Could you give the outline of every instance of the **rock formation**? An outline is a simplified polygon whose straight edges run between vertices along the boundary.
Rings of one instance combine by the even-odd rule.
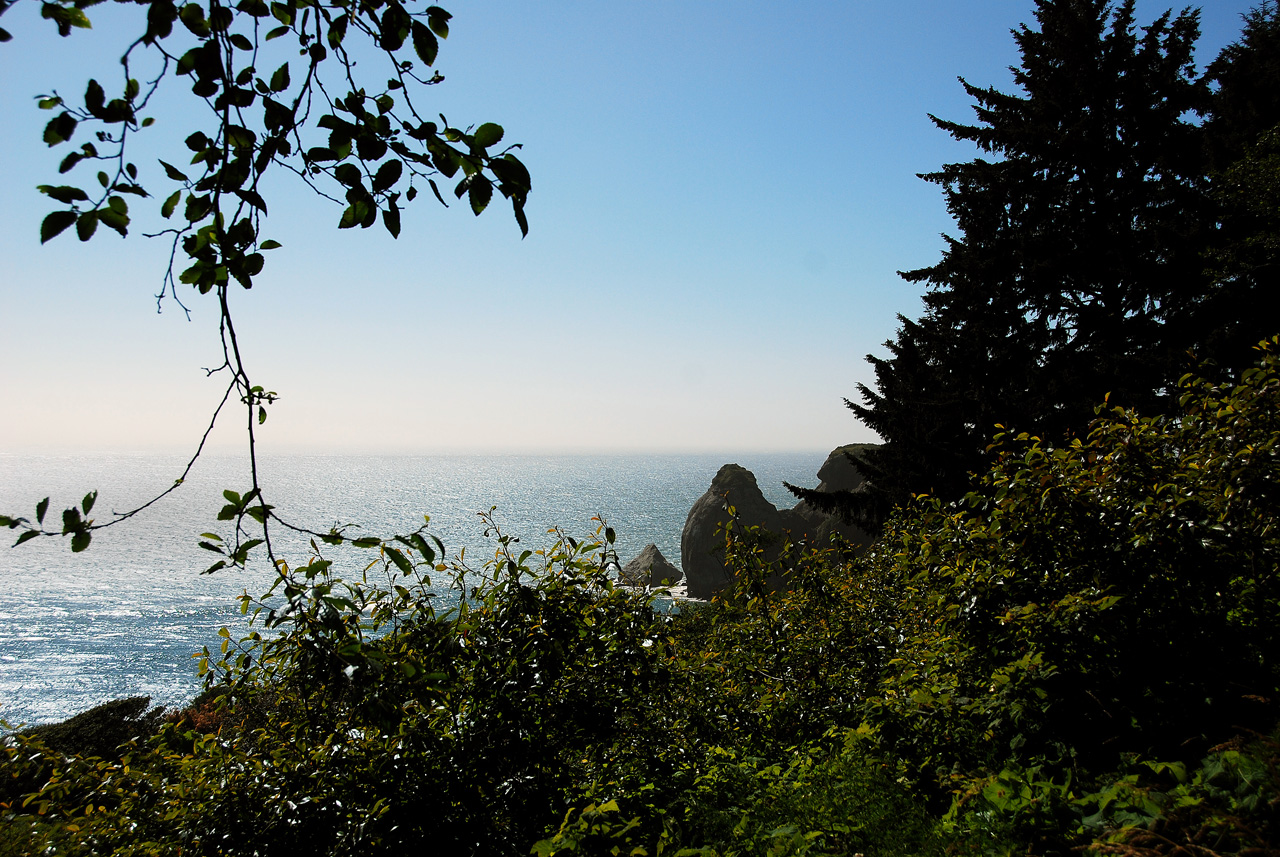
[[[726,464],[719,470],[707,491],[695,503],[688,516],[681,540],[681,559],[690,598],[708,599],[730,582],[730,572],[725,568],[723,526],[729,519],[725,506],[734,506],[741,526],[759,526],[773,533],[788,533],[793,541],[825,542],[836,531],[853,544],[866,544],[867,538],[862,531],[803,502],[791,509],[779,510],[765,498],[751,472],[737,464]],[[862,479],[847,458],[846,452],[855,451],[861,444],[834,449],[818,472],[820,491],[856,490]]]
[[[622,568],[619,575],[619,583],[630,586],[671,586],[679,583],[683,574],[663,556],[655,544],[650,543],[633,559]]]
[[[848,457],[873,444],[851,444],[834,449],[816,473],[820,481],[815,490],[826,493],[845,491],[857,492],[864,480]],[[839,533],[846,541],[856,545],[865,545],[868,541],[866,534],[858,527],[846,523],[836,516],[825,514],[804,501],[800,501],[791,511],[803,518],[812,529],[807,531],[819,542],[827,542],[833,533]],[[792,527],[794,533],[804,528]]]

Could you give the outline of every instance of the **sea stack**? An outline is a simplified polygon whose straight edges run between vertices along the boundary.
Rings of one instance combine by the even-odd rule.
[[[724,562],[725,538],[723,528],[729,517],[725,506],[734,506],[740,526],[758,526],[775,534],[788,534],[792,541],[827,542],[833,533],[838,533],[852,544],[862,546],[869,540],[861,530],[802,501],[795,508],[779,510],[764,497],[752,472],[737,464],[725,464],[717,473],[707,491],[696,501],[687,518],[681,540],[681,559],[690,598],[708,599],[728,585],[731,576]],[[818,472],[820,483],[817,490],[825,492],[857,491],[862,480],[848,457],[867,445],[858,444],[838,448],[830,454]],[[780,580],[773,580],[773,586],[783,585]]]
[[[678,584],[683,576],[680,570],[670,563],[653,543],[650,543],[633,559],[620,570],[619,581],[622,585],[647,587],[654,586],[672,586]]]

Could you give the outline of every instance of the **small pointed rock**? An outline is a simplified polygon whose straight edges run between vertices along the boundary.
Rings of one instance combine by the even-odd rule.
[[[684,575],[663,556],[655,544],[650,543],[633,559],[622,568],[619,578],[621,584],[635,586],[670,586],[679,583]]]

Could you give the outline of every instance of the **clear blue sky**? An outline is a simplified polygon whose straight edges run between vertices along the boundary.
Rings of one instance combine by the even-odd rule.
[[[455,124],[499,121],[533,173],[529,238],[497,207],[478,219],[420,196],[396,242],[380,229],[336,231],[339,210],[318,204],[301,185],[275,185],[266,233],[284,242],[251,292],[236,292],[236,308],[254,381],[283,394],[264,429],[269,449],[347,452],[674,450],[678,451],[819,450],[873,437],[842,405],[871,374],[862,357],[894,334],[897,313],[918,314],[920,294],[894,273],[934,262],[949,224],[938,190],[914,175],[972,154],[932,126],[925,114],[967,120],[972,115],[956,76],[1006,89],[1017,52],[1008,30],[1031,18],[1030,0],[846,0],[842,2],[446,2],[455,19],[437,65],[447,80],[424,97]],[[109,78],[140,7],[90,9],[96,29],[60,40],[32,0],[22,0],[2,20],[16,38],[0,51],[0,451],[182,448],[194,443],[222,388],[200,370],[218,362],[213,301],[191,294],[191,322],[171,302],[154,312],[167,247],[140,234],[153,220],[143,216],[126,241],[108,232],[83,245],[70,234],[41,247],[37,225],[52,205],[34,187],[53,180],[65,147],[49,151],[39,140],[48,117],[31,97],[54,88],[78,96],[87,77]],[[154,111],[159,120],[135,160],[158,189],[166,186],[154,159],[183,137],[184,83]],[[1247,0],[1218,0],[1203,7],[1200,65],[1237,37]],[[236,413],[217,441],[234,445],[242,418]],[[1140,1],[1140,24],[1167,7]]]

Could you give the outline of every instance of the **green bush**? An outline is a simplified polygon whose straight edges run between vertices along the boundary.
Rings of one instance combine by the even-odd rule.
[[[803,548],[731,524],[725,538],[735,585],[723,598],[670,615],[650,597],[612,585],[612,530],[580,542],[562,534],[546,552],[527,551],[497,528],[494,557],[477,570],[460,558],[444,563],[422,532],[391,543],[359,539],[351,549],[378,553],[347,581],[319,550],[262,598],[241,600],[255,615],[254,633],[203,654],[210,690],[150,737],[100,758],[58,752],[34,735],[5,739],[2,847],[10,853],[397,854],[429,844],[441,854],[740,854],[1044,853],[1088,846],[1107,853],[1158,854],[1157,838],[1236,843],[1240,852],[1274,841],[1275,743],[1221,746],[1241,729],[1274,727],[1280,698],[1277,491],[1280,462],[1280,344],[1272,342],[1234,388],[1183,378],[1181,417],[1153,419],[1103,408],[1088,438],[1054,449],[1026,435],[997,437],[998,462],[960,505],[920,497],[863,557],[841,544]],[[73,744],[85,751],[110,722],[140,724],[145,715],[121,705]],[[462,600],[450,611],[433,607],[438,586],[456,586]]]
[[[781,855],[942,855],[944,842],[938,830],[938,822],[893,774],[891,768],[867,756],[857,733],[847,733],[843,740],[818,742],[790,752],[778,763],[720,748],[707,748],[700,773],[687,791],[665,805],[655,803],[651,792],[643,791],[626,797],[597,802],[568,814],[557,832],[534,846],[535,855],[640,853],[698,855],[709,857],[754,854]]]
[[[1129,754],[1158,759],[1194,759],[1241,728],[1265,730],[1276,722],[1280,687],[1280,516],[1280,384],[1277,342],[1263,345],[1261,363],[1230,388],[1189,376],[1180,381],[1182,416],[1150,419],[1118,409],[1101,411],[1088,437],[1056,449],[1025,435],[996,437],[997,462],[963,503],[948,506],[926,497],[894,519],[859,571],[890,597],[893,628],[900,636],[886,668],[866,692],[863,709],[884,754],[909,761],[920,778],[968,803],[1004,779],[1029,789],[1025,811],[1053,815],[1052,806],[1119,766]]]
[[[86,757],[115,758],[120,746],[134,740],[147,738],[157,730],[164,712],[162,708],[151,708],[149,696],[137,696],[108,702],[71,717],[64,721],[30,728],[24,731],[27,735],[38,738],[51,750],[70,756],[77,755]]]

